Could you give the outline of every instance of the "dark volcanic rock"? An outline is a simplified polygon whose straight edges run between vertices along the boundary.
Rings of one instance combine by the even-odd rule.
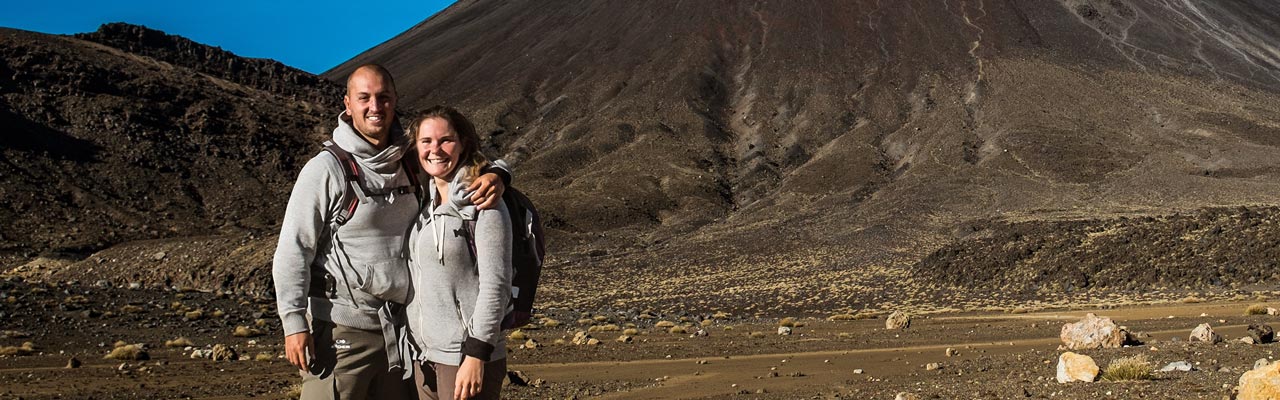
[[[39,254],[74,261],[96,251],[133,240],[235,234],[228,242],[244,241],[247,232],[274,231],[293,180],[304,161],[313,154],[338,108],[331,83],[318,81],[308,85],[292,70],[257,69],[270,63],[259,60],[237,61],[232,55],[166,35],[167,45],[151,39],[158,34],[138,27],[110,25],[91,37],[126,47],[120,38],[131,32],[142,36],[141,42],[157,47],[135,47],[139,55],[79,39],[6,29],[0,30],[0,124],[5,127],[0,134],[0,220],[4,220],[0,254],[7,256],[4,265]],[[159,282],[159,274],[176,275],[175,282],[186,279],[182,270],[206,270],[208,266],[181,265],[184,257],[172,252],[166,260],[138,265],[103,265],[94,273],[91,266],[75,269],[83,281],[110,280],[122,285],[127,281]],[[236,246],[217,254],[235,269],[218,274],[243,280],[267,264],[234,256]],[[191,69],[183,63],[198,64],[224,60],[225,70]],[[169,262],[169,269],[150,267]]]

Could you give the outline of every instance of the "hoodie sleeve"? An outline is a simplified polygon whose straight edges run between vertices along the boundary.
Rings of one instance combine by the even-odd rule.
[[[512,184],[513,176],[511,167],[502,159],[492,161],[487,167],[482,170],[482,173],[493,173],[499,176],[502,180],[504,185],[509,186]]]
[[[495,349],[503,338],[501,331],[501,323],[510,299],[510,285],[513,272],[511,259],[512,235],[508,210],[503,202],[499,202],[499,206],[494,209],[480,211],[477,219],[475,236],[477,264],[479,276],[479,288],[470,326],[472,330],[463,345],[463,353],[487,362]]]
[[[322,153],[309,161],[303,168],[293,188],[287,205],[273,262],[272,274],[277,300],[277,307],[285,336],[309,330],[306,318],[311,271],[318,247],[324,238],[330,216],[335,214],[343,183],[337,164],[328,153]]]

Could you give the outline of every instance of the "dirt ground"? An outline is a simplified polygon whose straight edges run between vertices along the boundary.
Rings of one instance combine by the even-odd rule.
[[[791,335],[778,335],[779,319],[741,318],[729,315],[675,317],[658,313],[589,313],[567,310],[546,310],[540,327],[520,331],[540,345],[534,349],[522,348],[523,340],[509,340],[511,371],[519,371],[529,385],[508,384],[503,397],[519,399],[572,398],[653,399],[680,398],[892,398],[899,392],[915,392],[923,398],[1182,398],[1187,399],[1226,398],[1240,376],[1260,358],[1273,359],[1276,344],[1250,345],[1238,342],[1248,324],[1274,323],[1275,316],[1245,316],[1245,309],[1259,299],[1231,302],[1182,302],[1103,309],[1052,310],[1030,313],[950,313],[916,316],[907,330],[885,330],[883,317],[831,322],[820,316],[797,316]],[[30,284],[13,279],[0,282],[0,346],[19,348],[31,341],[31,355],[0,355],[0,399],[121,398],[199,398],[218,399],[289,398],[296,395],[297,373],[282,359],[280,332],[271,301],[197,292],[160,291],[67,284],[56,285]],[[1060,328],[1088,312],[1110,317],[1138,334],[1146,344],[1129,348],[1082,351],[1103,366],[1120,357],[1145,353],[1157,368],[1176,360],[1197,365],[1194,371],[1157,373],[1151,381],[1060,384],[1054,380]],[[118,341],[145,344],[150,359],[133,361],[104,359]],[[1219,345],[1188,344],[1188,332],[1199,323],[1210,323],[1227,341]],[[191,352],[220,344],[236,349],[240,361],[216,361],[190,357]],[[572,345],[574,333],[586,331],[601,342],[596,345]],[[246,337],[232,335],[239,326],[255,328],[262,335]],[[165,347],[166,340],[189,338],[194,347]],[[663,321],[675,324],[687,333],[671,333]],[[75,370],[66,367],[73,357],[84,364]],[[616,340],[625,333],[634,333],[630,344]],[[959,353],[947,356],[948,347]]]

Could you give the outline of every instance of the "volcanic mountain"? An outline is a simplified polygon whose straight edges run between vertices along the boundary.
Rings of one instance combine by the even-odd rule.
[[[539,306],[769,313],[857,308],[986,306],[1002,297],[1053,299],[1111,291],[1179,295],[1183,289],[1230,290],[1274,281],[1280,241],[1265,228],[1280,220],[1280,86],[1280,6],[1259,0],[1218,3],[1164,0],[737,2],[557,2],[464,0],[318,78],[269,60],[253,60],[141,27],[109,24],[97,32],[69,38],[8,30],[0,32],[0,116],[8,126],[0,137],[0,249],[10,273],[46,279],[72,279],[264,293],[269,290],[269,261],[285,199],[296,172],[330,130],[345,75],[362,62],[382,62],[396,75],[403,115],[434,104],[452,104],[472,116],[486,138],[486,152],[514,163],[517,184],[542,208],[552,237]]]
[[[1214,220],[1223,207],[1248,206],[1242,214],[1265,222],[1280,197],[1280,18],[1280,4],[1261,0],[1226,2],[1142,0],[966,1],[854,1],[626,2],[461,1],[408,31],[323,74],[336,81],[364,62],[384,63],[396,77],[404,108],[451,104],[471,115],[485,134],[491,155],[515,162],[517,183],[545,207],[558,244],[546,291],[557,302],[635,307],[666,303],[691,308],[740,307],[759,311],[781,308],[817,310],[899,302],[945,302],[924,291],[938,283],[1025,293],[1059,278],[1113,268],[1155,270],[1150,287],[1232,287],[1275,278],[1265,257],[1246,257],[1222,271],[1260,270],[1261,277],[1180,279],[1195,274],[1159,272],[1213,266],[1214,259],[1156,257],[1112,265],[1104,255],[1082,261],[1048,257],[1034,249],[1082,250],[1083,239],[1006,254],[992,238],[1026,241],[1009,230],[1053,236],[1057,221],[1073,221],[1081,238],[1111,229],[1168,230],[1184,241],[1171,246],[1194,253],[1203,227],[1162,225],[1159,221]],[[975,258],[1005,274],[1038,277],[1011,287],[960,279]],[[1088,280],[1058,288],[1127,287]],[[1112,255],[1140,242],[1108,241]],[[1136,228],[1134,216],[1160,216]],[[978,257],[959,249],[989,249]],[[1125,272],[1098,275],[1127,280]],[[1258,244],[1274,253],[1277,243]]]
[[[22,273],[27,276],[49,274],[71,279],[141,282],[210,289],[233,288],[262,293],[269,284],[269,264],[274,241],[262,237],[276,229],[296,173],[326,135],[340,107],[341,86],[271,60],[246,59],[218,49],[135,25],[107,24],[98,31],[69,38],[0,28],[0,185],[0,261],[8,268],[36,258]]]

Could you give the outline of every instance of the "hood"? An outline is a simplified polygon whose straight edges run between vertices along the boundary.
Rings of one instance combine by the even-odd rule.
[[[395,172],[401,158],[406,153],[408,146],[408,139],[400,124],[398,119],[394,121],[389,135],[390,143],[386,148],[380,150],[376,148],[361,135],[352,125],[345,110],[338,116],[338,124],[332,134],[332,139],[338,146],[347,151],[360,163],[380,173],[391,174]]]

